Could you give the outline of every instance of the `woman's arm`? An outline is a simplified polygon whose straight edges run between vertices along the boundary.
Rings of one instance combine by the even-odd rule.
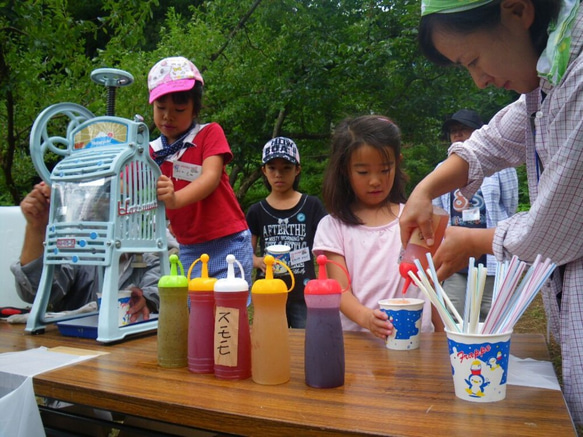
[[[467,183],[468,173],[468,163],[458,156],[454,154],[448,157],[442,164],[435,169],[418,184],[411,194],[399,219],[399,223],[401,234],[401,241],[405,248],[414,229],[419,228],[421,231],[428,245],[433,245],[433,227],[432,200],[441,195],[463,186]]]

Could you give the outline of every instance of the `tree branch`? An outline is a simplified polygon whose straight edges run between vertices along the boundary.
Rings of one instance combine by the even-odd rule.
[[[226,49],[230,43],[230,41],[237,35],[238,31],[242,29],[247,21],[263,0],[256,0],[248,11],[241,19],[237,25],[229,34],[224,44],[220,47],[218,51],[210,56],[210,60],[211,62],[217,59]]]

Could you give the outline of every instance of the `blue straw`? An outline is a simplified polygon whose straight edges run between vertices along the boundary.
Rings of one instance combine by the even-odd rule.
[[[435,285],[436,293],[440,302],[445,306],[445,303],[443,297],[441,293],[442,289],[440,286],[438,278],[432,258],[432,257],[431,253],[427,252],[426,256],[428,263],[429,268],[431,272],[432,280],[433,281]]]

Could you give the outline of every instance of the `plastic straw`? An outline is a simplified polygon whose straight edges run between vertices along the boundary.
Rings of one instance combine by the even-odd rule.
[[[502,314],[507,307],[512,294],[518,284],[526,265],[523,261],[519,261],[517,257],[513,257],[506,272],[506,276],[502,280],[499,292],[497,298],[492,302],[492,306],[487,316],[482,329],[482,333],[491,333],[493,327],[500,319]]]
[[[441,303],[445,305],[444,300],[442,294],[443,289],[440,286],[436,271],[431,254],[429,251],[426,255],[430,272],[430,275],[435,286],[437,293],[437,295]]]
[[[463,321],[463,327],[462,331],[466,333],[468,332],[470,315],[471,295],[471,291],[474,283],[473,276],[473,271],[475,260],[473,257],[470,257],[469,260],[468,274],[467,279],[465,299]]]
[[[439,300],[435,291],[432,287],[427,288],[427,284],[425,284],[411,271],[407,272],[411,278],[416,285],[427,297],[430,301],[436,308],[442,320],[449,330],[456,332],[460,332],[460,330],[456,324],[451,317],[451,316]],[[421,269],[418,271],[423,272],[423,270]]]
[[[436,270],[430,254],[427,254],[429,268],[424,271],[419,260],[414,260],[418,270],[416,276],[413,272],[409,272],[410,277],[436,308],[444,324],[452,331],[485,334],[496,334],[510,331],[526,310],[557,266],[548,257],[543,263],[541,255],[537,256],[530,267],[524,262],[513,256],[510,262],[506,261],[497,264],[494,285],[492,305],[483,324],[479,323],[480,311],[487,275],[487,269],[482,263],[475,267],[475,258],[469,258],[468,277],[463,318],[458,312],[439,282],[437,278]]]
[[[484,288],[485,286],[487,271],[481,263],[478,267],[473,269],[473,279],[474,277],[473,289],[471,295],[470,308],[471,306],[470,317],[469,332],[473,334],[478,333],[481,306]]]
[[[556,265],[552,263],[552,266],[545,275],[540,285],[533,289],[533,291],[529,294],[527,299],[522,302],[520,306],[517,306],[517,311],[513,315],[497,332],[504,332],[511,327],[513,327],[523,314],[530,305],[538,293],[538,292],[544,283],[550,276]]]
[[[455,325],[455,323],[447,310],[444,305],[439,299],[436,292],[430,282],[419,260],[417,259],[414,261],[417,268],[418,279],[421,281],[423,286],[424,286],[423,290],[430,296],[430,300],[438,310],[443,321],[449,326]]]
[[[547,258],[542,264],[539,257],[530,269],[533,273],[527,278],[525,277],[524,285],[521,293],[517,293],[518,297],[515,302],[504,321],[496,328],[495,332],[504,332],[513,326],[517,322],[533,300],[539,291],[555,269],[556,265]]]
[[[443,288],[442,288],[441,284],[437,283],[438,291],[441,295],[443,298],[446,305],[446,306],[456,319],[460,326],[463,324],[463,320],[459,313],[449,298],[447,294]]]

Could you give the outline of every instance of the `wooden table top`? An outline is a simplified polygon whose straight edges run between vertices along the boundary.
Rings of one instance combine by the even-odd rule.
[[[46,333],[34,336],[24,332],[22,325],[0,324],[0,353],[41,347],[68,346],[110,353],[70,366],[34,376],[34,387],[37,395],[167,422],[222,432],[245,435],[325,435],[466,436],[476,433],[491,436],[520,436],[577,435],[561,391],[509,385],[505,401],[482,404],[464,401],[455,397],[445,333],[421,334],[420,349],[411,351],[392,351],[385,348],[384,343],[368,334],[345,332],[346,369],[345,386],[332,389],[314,389],[304,383],[304,330],[290,330],[291,380],[285,384],[274,386],[261,386],[250,379],[242,381],[217,380],[213,375],[192,374],[186,369],[165,369],[157,366],[157,337],[151,334],[108,345],[91,340],[63,336],[53,327],[48,327]],[[544,337],[537,334],[512,334],[511,353],[520,358],[549,359]]]

